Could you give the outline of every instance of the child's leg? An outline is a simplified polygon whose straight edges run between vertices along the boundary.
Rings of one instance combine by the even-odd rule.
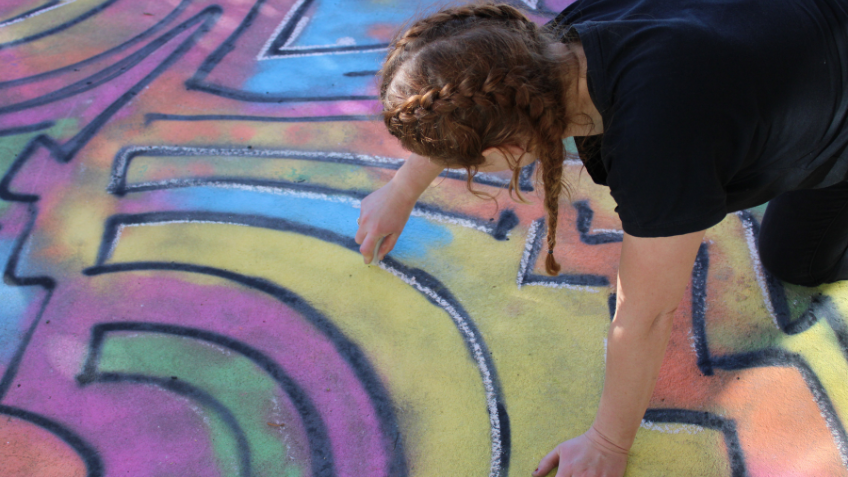
[[[814,286],[848,278],[848,181],[823,189],[792,191],[780,195],[770,202],[764,215],[758,242],[761,260],[765,268],[779,279],[795,284],[806,286]]]

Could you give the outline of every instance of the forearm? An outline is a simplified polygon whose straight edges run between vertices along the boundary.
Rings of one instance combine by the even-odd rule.
[[[625,234],[620,263],[617,285],[617,312],[608,332],[606,373],[603,393],[593,428],[600,434],[619,447],[629,451],[648,405],[653,391],[671,331],[674,312],[683,297],[697,251],[703,238],[704,230],[680,236],[661,238],[638,238]]]
[[[669,313],[663,313],[653,316],[636,316],[644,310],[628,311],[627,307],[621,307],[608,331],[607,357],[604,387],[598,411],[593,426],[595,430],[618,447],[628,450],[632,444],[650,400],[670,335],[673,315]]]
[[[415,154],[412,154],[408,160],[403,164],[396,174],[392,181],[397,188],[402,191],[407,200],[416,201],[427,188],[444,170],[444,166],[430,160],[429,158]]]

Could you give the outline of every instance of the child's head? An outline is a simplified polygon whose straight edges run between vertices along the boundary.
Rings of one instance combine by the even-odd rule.
[[[562,177],[564,153],[562,139],[567,123],[563,81],[564,63],[551,52],[549,45],[555,41],[518,10],[508,5],[478,4],[446,9],[414,23],[393,42],[381,73],[382,78],[380,92],[387,127],[406,149],[454,168],[466,168],[471,176],[485,161],[484,150],[516,146],[535,153],[539,160],[548,216],[548,251],[554,249],[559,197],[563,187]],[[560,268],[549,252],[546,266],[548,273],[557,274]],[[513,158],[513,185],[517,183],[520,169]]]

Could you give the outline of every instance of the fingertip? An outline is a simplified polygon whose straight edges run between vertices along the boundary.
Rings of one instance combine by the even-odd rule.
[[[559,455],[557,454],[556,449],[545,456],[540,462],[537,468],[532,475],[535,477],[539,477],[547,475],[558,463],[558,459]]]

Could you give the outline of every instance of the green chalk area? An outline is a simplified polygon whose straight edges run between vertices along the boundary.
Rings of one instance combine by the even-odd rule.
[[[65,119],[54,122],[56,123],[49,128],[37,131],[6,136],[0,136],[0,177],[4,177],[9,168],[23,151],[29,142],[35,137],[43,134],[55,138],[63,138],[63,131],[75,131],[77,119]],[[10,205],[7,201],[0,200],[0,219]]]
[[[242,355],[211,343],[187,337],[171,336],[155,333],[133,333],[129,334],[109,334],[105,339],[96,372],[141,375],[162,379],[176,379],[198,388],[213,397],[230,411],[245,434],[251,454],[251,474],[258,477],[300,477],[306,473],[300,466],[306,464],[305,456],[290,455],[286,443],[295,444],[294,439],[286,439],[284,435],[290,433],[285,422],[277,422],[282,414],[274,411],[274,397],[280,394],[278,384],[266,372]],[[240,464],[236,436],[215,410],[194,402],[202,411],[221,475],[239,476]]]

